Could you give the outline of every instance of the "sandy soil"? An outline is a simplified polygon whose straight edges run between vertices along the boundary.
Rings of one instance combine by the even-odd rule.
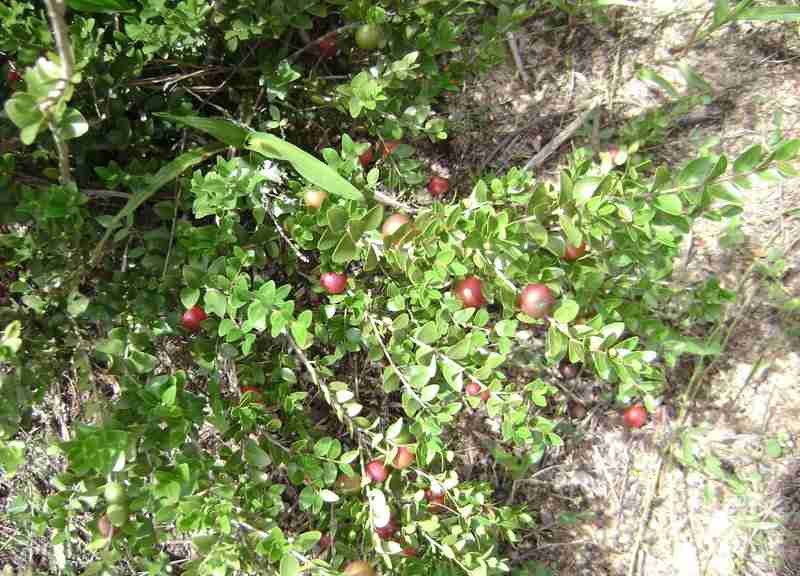
[[[674,382],[676,397],[665,399],[669,408],[664,417],[633,433],[624,430],[616,413],[596,410],[575,423],[577,429],[562,452],[553,456],[518,493],[540,516],[540,532],[514,553],[535,572],[568,575],[632,574],[698,576],[800,574],[800,484],[797,442],[800,425],[800,329],[780,316],[764,274],[745,285],[742,301],[752,295],[750,308],[733,310],[737,323],[724,356],[706,380],[683,428],[670,412],[681,410],[676,398],[689,378]],[[673,65],[707,8],[707,2],[661,2],[647,0],[636,10],[614,12],[609,28],[580,24],[550,34],[541,20],[515,34],[520,58],[529,81],[525,84],[510,56],[507,65],[468,86],[453,108],[453,117],[465,129],[455,142],[462,174],[523,164],[575,116],[580,105],[596,95],[604,95],[603,128],[664,103],[664,92],[635,77],[637,65],[662,61],[653,68],[680,88],[686,84]],[[733,157],[755,142],[766,146],[778,127],[786,137],[800,137],[800,37],[796,24],[738,23],[704,40],[679,59],[692,67],[714,88],[708,103],[684,118],[655,155],[674,166],[685,163],[702,145]],[[706,221],[695,227],[689,263],[676,280],[689,284],[717,274],[723,287],[733,289],[756,258],[791,248],[800,237],[800,222],[785,212],[800,205],[800,185],[792,181],[747,191],[738,229]],[[790,249],[780,281],[785,295],[800,296],[800,258]],[[654,484],[663,448],[672,442],[658,485]],[[556,172],[558,154],[540,171],[543,178]],[[591,389],[592,381],[574,383],[574,391]],[[634,563],[633,549],[641,530],[641,551]],[[647,492],[656,486],[651,508],[647,506]],[[574,142],[592,145],[580,132]]]

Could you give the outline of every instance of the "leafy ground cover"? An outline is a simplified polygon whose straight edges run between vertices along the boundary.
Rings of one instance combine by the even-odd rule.
[[[706,7],[491,3],[273,3],[133,2],[103,1],[4,6],[0,48],[7,59],[3,132],[0,299],[2,389],[0,558],[10,573],[373,573],[763,573],[792,567],[796,546],[795,440],[797,303],[796,114],[791,88],[796,8],[722,2]]]

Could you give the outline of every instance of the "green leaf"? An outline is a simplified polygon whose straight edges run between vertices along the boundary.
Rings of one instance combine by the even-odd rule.
[[[682,202],[679,196],[675,194],[664,194],[656,197],[655,204],[658,209],[665,213],[678,216],[682,214],[683,210]]]
[[[44,115],[39,109],[36,98],[31,95],[24,92],[18,92],[5,102],[4,108],[9,118],[21,131],[21,139],[24,145],[30,145],[35,139],[37,134],[45,119]]]
[[[157,364],[157,358],[151,355],[141,351],[133,349],[129,353],[128,358],[133,366],[134,369],[137,373],[142,374],[148,373],[153,371]]]
[[[138,207],[146,201],[163,186],[176,178],[183,172],[189,168],[204,161],[209,157],[225,149],[225,146],[214,146],[195,149],[185,153],[161,168],[148,182],[144,188],[133,195],[122,209],[114,216],[113,223],[115,224],[133,214]],[[96,247],[91,258],[90,265],[96,264],[104,249],[105,244],[114,232],[114,228],[110,226]]]
[[[385,436],[387,440],[391,440],[395,438],[399,435],[403,428],[403,418],[401,417],[396,420],[386,431]]]
[[[573,195],[576,205],[580,206],[589,201],[599,186],[603,179],[602,177],[592,176],[586,176],[581,178],[574,184]]]
[[[225,317],[227,306],[225,295],[215,288],[207,288],[204,300],[205,305],[204,308],[206,311],[214,314],[221,318]]]
[[[249,305],[247,311],[247,315],[248,321],[253,328],[258,331],[261,332],[265,330],[267,325],[267,314],[268,312],[266,306],[260,301],[256,300]]]
[[[310,182],[331,193],[352,200],[363,201],[363,194],[350,183],[329,166],[310,154],[288,142],[271,134],[260,132],[249,134],[244,145],[248,149],[268,157],[286,160],[290,162],[298,173]]]
[[[77,291],[73,291],[69,296],[67,300],[67,311],[70,316],[74,318],[86,311],[90,302],[89,298]]]
[[[575,225],[573,221],[569,216],[563,214],[559,216],[559,222],[563,231],[565,232],[568,242],[573,246],[580,246],[583,240],[581,232]]]
[[[759,165],[763,157],[763,151],[760,145],[757,144],[750,147],[744,152],[734,161],[733,168],[735,174],[740,174],[752,171],[754,169]]]
[[[209,134],[218,140],[232,147],[239,148],[244,146],[249,132],[246,128],[242,127],[227,119],[218,117],[214,118],[208,118],[193,116],[180,116],[167,113],[158,112],[154,115],[177,123],[182,124]]]
[[[281,560],[280,567],[280,576],[297,576],[300,570],[300,566],[298,560],[292,555],[287,551]]]
[[[9,479],[13,477],[18,469],[25,462],[25,444],[20,441],[14,441],[6,442],[0,441],[0,468],[2,468],[3,472]]]
[[[516,331],[519,324],[517,320],[501,320],[495,324],[495,331],[501,336],[505,337],[512,338],[516,335]]]
[[[715,0],[714,5],[714,14],[713,23],[715,27],[719,27],[723,25],[729,17],[730,13],[730,9],[729,0]]]
[[[349,234],[345,233],[341,238],[332,256],[332,260],[337,263],[346,263],[356,258],[358,251],[356,244],[353,241]]]
[[[200,296],[200,290],[197,288],[193,288],[185,287],[181,289],[180,296],[181,302],[186,309],[194,307],[199,300]]]
[[[559,307],[553,312],[553,317],[560,322],[564,323],[568,323],[574,320],[577,316],[580,310],[578,303],[573,300],[568,299],[563,301]]]
[[[330,228],[331,232],[338,234],[342,233],[346,228],[349,216],[347,212],[343,207],[335,206],[329,209],[326,214],[329,228]]]
[[[79,110],[68,108],[61,119],[58,126],[58,130],[62,138],[66,140],[77,138],[81,136],[87,132],[89,127],[87,122]]]
[[[419,340],[427,344],[431,344],[435,342],[439,339],[439,334],[435,322],[430,321],[418,329],[415,334],[415,337]]]
[[[22,324],[18,319],[8,324],[4,330],[0,339],[0,347],[8,349],[13,354],[17,353],[22,343],[21,332]]]
[[[330,490],[324,489],[320,491],[320,496],[323,502],[330,503],[334,503],[339,501],[339,496]]]
[[[406,370],[407,379],[412,387],[416,389],[420,389],[426,385],[432,377],[430,374],[427,366],[417,365],[411,365]]]
[[[103,12],[107,13],[122,12],[134,12],[137,6],[130,0],[66,0],[67,6],[72,10],[79,12]]]
[[[246,462],[252,466],[263,469],[271,463],[271,459],[267,453],[251,438],[247,438],[245,442],[244,454]]]
[[[653,70],[648,68],[640,68],[637,74],[640,79],[654,83],[660,87],[672,97],[677,98],[679,94],[672,84],[662,76]]]
[[[177,396],[177,385],[173,383],[164,390],[161,395],[161,402],[163,406],[174,406]]]
[[[773,158],[778,161],[786,161],[795,159],[800,151],[800,139],[794,139],[785,141],[778,145],[773,154]]]
[[[552,322],[548,329],[546,344],[546,356],[548,360],[552,361],[558,358],[565,351],[565,337],[556,327]]]
[[[439,390],[439,384],[431,384],[433,385],[428,385],[423,388],[420,393],[420,396],[423,402],[429,402],[434,399],[437,395]]]
[[[294,545],[302,552],[310,550],[320,539],[322,535],[320,531],[310,531],[299,535],[295,540]]]
[[[540,223],[536,221],[531,221],[526,223],[525,227],[532,240],[538,245],[543,247],[547,245],[548,239],[548,233],[546,228]]]
[[[357,459],[360,454],[360,451],[356,449],[356,450],[349,451],[343,454],[340,459],[341,463],[349,464],[350,463]]]
[[[309,331],[307,326],[300,322],[294,320],[291,324],[290,328],[292,335],[301,349],[307,349],[313,342],[313,337]]]
[[[789,21],[796,21],[800,20],[800,7],[794,6],[761,6],[751,8],[744,11],[738,16],[738,20],[780,21],[786,22]]]
[[[371,209],[369,211],[362,219],[363,225],[363,230],[366,231],[377,229],[383,221],[384,211],[383,205],[378,204]]]
[[[712,87],[691,67],[685,63],[680,63],[677,68],[684,78],[687,84],[690,88],[694,88],[702,92],[712,92]]]

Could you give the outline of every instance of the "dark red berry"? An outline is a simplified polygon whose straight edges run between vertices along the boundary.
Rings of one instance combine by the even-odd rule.
[[[366,473],[371,480],[377,483],[382,483],[388,476],[389,472],[381,459],[376,459],[369,462],[366,467]]]
[[[636,404],[629,407],[623,412],[623,419],[626,425],[630,428],[640,428],[647,422],[647,412],[642,404]]]
[[[428,183],[427,188],[429,192],[433,197],[437,198],[443,195],[448,191],[449,187],[449,180],[445,178],[439,176],[434,175],[430,179]]]
[[[347,284],[347,276],[344,274],[332,272],[326,272],[321,275],[320,279],[320,283],[325,290],[330,294],[340,294],[345,291]]]
[[[207,315],[202,307],[198,306],[194,306],[184,312],[181,318],[181,323],[186,330],[192,332],[198,332],[201,328],[202,322],[207,319]]]

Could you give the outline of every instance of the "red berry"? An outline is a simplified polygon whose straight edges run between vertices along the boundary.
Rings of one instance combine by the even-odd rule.
[[[389,540],[393,538],[399,528],[394,518],[390,518],[389,522],[385,526],[381,527],[376,527],[376,532],[382,540]]]
[[[181,323],[186,330],[192,332],[200,331],[202,322],[207,319],[207,315],[202,307],[198,306],[194,306],[184,312],[181,318]]]
[[[485,302],[482,293],[482,284],[480,279],[475,276],[470,276],[457,283],[454,289],[455,297],[462,301],[464,307],[468,307],[480,308]]]
[[[99,518],[97,524],[98,530],[103,538],[108,538],[112,536],[114,528],[107,515],[104,515]]]
[[[21,78],[21,76],[17,71],[13,69],[9,69],[7,73],[7,80],[8,84],[13,85],[17,83]]]
[[[438,176],[432,176],[429,181],[427,187],[429,192],[433,197],[437,198],[441,196],[447,192],[449,188],[449,180],[445,178]]]
[[[480,394],[481,401],[485,403],[490,399],[491,395],[491,393],[489,389],[488,388],[483,390]]]
[[[320,56],[323,58],[328,59],[335,57],[337,53],[336,39],[336,35],[330,35],[324,37],[318,44]]]
[[[326,533],[321,536],[319,542],[318,540],[318,545],[321,552],[325,551],[330,547],[333,541],[330,534]]]
[[[522,291],[518,299],[518,304],[521,310],[528,316],[535,318],[543,318],[549,315],[555,303],[555,298],[547,286],[543,284],[534,283],[526,286]]]
[[[372,145],[359,155],[359,161],[362,167],[365,169],[371,164],[374,158],[374,155]]]
[[[647,412],[642,404],[636,404],[629,407],[624,411],[623,418],[625,425],[630,428],[640,428],[647,422]]]
[[[418,556],[417,555],[417,550],[415,547],[411,546],[407,546],[402,549],[402,552],[403,556],[410,558]]]
[[[425,492],[425,496],[428,502],[428,510],[435,513],[441,511],[445,510],[445,497],[443,493],[438,493],[431,490]]]
[[[262,391],[258,388],[253,386],[244,386],[239,389],[242,395],[248,394],[248,393],[252,395],[254,401],[261,404],[264,404],[264,400],[262,395]]]
[[[381,483],[385,481],[389,474],[388,470],[381,459],[376,459],[369,462],[366,467],[367,476],[373,481],[377,483]]]
[[[570,416],[574,419],[579,420],[585,417],[587,411],[585,406],[577,402],[571,401],[569,404],[569,412]]]
[[[393,465],[395,469],[401,470],[406,468],[412,464],[415,458],[414,453],[404,446],[400,446],[397,451],[396,455],[393,461]]]
[[[579,364],[574,364],[569,362],[565,360],[560,363],[559,367],[559,371],[562,377],[567,380],[575,378],[579,372],[580,368]]]
[[[587,253],[587,246],[585,242],[580,245],[581,246],[576,247],[568,243],[566,244],[563,259],[570,262],[577,260]]]
[[[470,396],[474,397],[481,394],[481,388],[480,384],[474,381],[470,381],[465,387],[465,391],[469,397]]]
[[[320,280],[321,286],[330,294],[340,294],[345,291],[347,284],[347,275],[333,272],[326,272],[321,275]]]

